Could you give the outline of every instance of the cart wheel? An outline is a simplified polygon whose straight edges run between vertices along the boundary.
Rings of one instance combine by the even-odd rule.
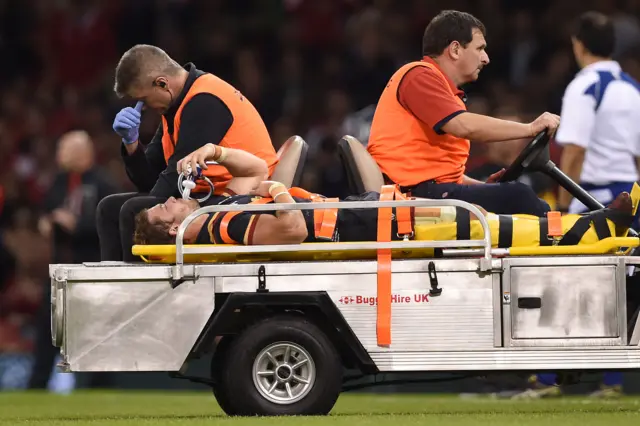
[[[220,407],[227,415],[232,416],[236,415],[237,413],[227,395],[222,389],[221,378],[224,366],[224,359],[230,345],[232,338],[226,337],[221,340],[216,349],[212,358],[211,367],[211,376],[215,383],[212,386],[212,390],[217,402]]]
[[[239,415],[325,415],[331,411],[341,391],[343,367],[339,356],[331,341],[317,326],[303,318],[291,316],[281,316],[267,319],[252,326],[235,339],[226,353],[219,389],[232,404],[231,411]]]

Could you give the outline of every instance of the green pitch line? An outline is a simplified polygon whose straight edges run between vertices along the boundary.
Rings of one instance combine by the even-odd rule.
[[[637,425],[640,418],[640,398],[629,397],[613,401],[597,401],[570,397],[552,400],[520,401],[481,399],[461,399],[456,396],[343,394],[330,416],[305,418],[228,418],[221,412],[210,393],[175,392],[171,393],[90,391],[61,396],[38,393],[0,393],[0,425],[33,425],[52,426],[117,425],[121,426],[146,425],[160,426],[171,425],[223,425],[240,426],[249,425],[300,426],[300,420],[306,425],[371,426],[385,424],[400,425],[531,425],[539,426],[549,423],[580,426],[593,425],[614,426]]]

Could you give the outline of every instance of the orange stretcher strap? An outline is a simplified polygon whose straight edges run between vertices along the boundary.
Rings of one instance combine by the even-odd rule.
[[[563,236],[563,230],[562,226],[561,213],[556,211],[551,211],[547,213],[548,225],[548,237],[559,237]]]
[[[378,346],[391,346],[391,309],[392,287],[392,275],[391,271],[392,253],[391,249],[377,249],[377,316],[376,329]],[[383,207],[378,210],[377,237],[377,242],[387,242],[391,241],[393,214],[393,208]],[[413,220],[412,209],[408,207],[396,207],[396,216],[399,235],[413,235]],[[406,196],[400,192],[397,185],[384,185],[380,192],[380,201],[407,200]]]
[[[314,209],[314,221],[315,239],[322,239],[332,241],[334,234],[337,220],[338,210],[337,208],[330,209]],[[338,202],[339,198],[329,198],[325,199],[319,198],[312,198],[313,202]]]
[[[377,319],[376,326],[377,342],[378,346],[390,346],[391,342],[391,295],[392,291],[391,286],[391,249],[377,249]],[[392,215],[392,208],[385,207],[378,210],[377,242],[387,242],[391,241]],[[395,196],[395,186],[391,185],[385,185],[381,188],[380,197],[380,201],[392,201]]]
[[[229,244],[233,244],[237,243],[229,236],[228,230],[229,224],[232,219],[239,214],[244,212],[238,211],[232,212],[226,212],[220,222],[219,229],[220,235],[224,243]],[[248,204],[266,204],[272,201],[272,198],[257,198]]]
[[[314,235],[316,239],[320,239],[332,241],[334,236],[338,213],[338,209],[331,208],[333,209],[314,209]],[[312,193],[299,187],[295,187],[288,189],[291,196],[310,200],[313,202],[339,202],[339,198],[326,198],[320,195]]]
[[[396,207],[396,219],[398,227],[398,235],[413,235],[413,219],[411,214],[412,210],[410,207]],[[406,196],[400,192],[397,186],[394,189],[395,200],[406,200]]]

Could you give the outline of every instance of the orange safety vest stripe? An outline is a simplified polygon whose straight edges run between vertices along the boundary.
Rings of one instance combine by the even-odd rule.
[[[270,176],[278,161],[278,157],[265,124],[258,112],[248,99],[228,83],[212,74],[205,74],[195,80],[177,111],[174,120],[173,133],[169,132],[168,124],[164,116],[162,117],[163,131],[163,136],[162,140],[165,162],[174,154],[176,144],[179,139],[181,116],[184,106],[196,95],[202,93],[210,93],[219,98],[229,109],[233,117],[233,123],[220,143],[220,146],[244,150],[266,161]],[[232,177],[225,167],[220,165],[210,165],[207,170],[203,170],[203,174],[211,180],[215,187],[214,194],[221,195]],[[194,192],[208,192],[209,188],[206,182],[198,181]],[[210,141],[202,141],[203,145]]]
[[[402,106],[397,97],[398,89],[406,73],[418,66],[429,68],[440,76],[450,92],[462,109],[466,109],[464,102],[454,94],[441,71],[435,65],[421,61],[417,61],[406,64],[394,73],[378,102],[372,124],[367,149],[385,175],[395,183],[404,187],[410,187],[426,181],[434,180],[439,183],[461,183],[469,153],[470,141],[447,134],[440,135]]]

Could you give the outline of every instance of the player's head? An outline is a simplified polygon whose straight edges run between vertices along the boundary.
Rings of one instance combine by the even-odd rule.
[[[116,68],[114,91],[120,97],[128,97],[138,101],[143,101],[146,107],[161,113],[165,112],[180,93],[184,85],[184,77],[186,70],[182,67],[164,51],[157,47],[149,45],[136,45],[123,54]]]
[[[596,60],[606,59],[611,58],[615,48],[615,34],[613,22],[610,18],[603,14],[596,12],[586,12],[578,17],[575,22],[571,38],[575,57],[579,66],[583,67]]]
[[[445,10],[432,19],[425,31],[423,38],[423,56],[443,59],[453,64],[456,75],[450,77],[459,84],[468,83],[477,79],[482,68],[490,62],[486,50],[486,30],[482,22],[469,13],[451,10]]]
[[[191,200],[178,199],[171,197],[164,203],[158,204],[151,208],[143,210],[136,215],[135,221],[134,244],[167,244],[175,242],[178,228],[187,216],[199,207],[197,201]]]

